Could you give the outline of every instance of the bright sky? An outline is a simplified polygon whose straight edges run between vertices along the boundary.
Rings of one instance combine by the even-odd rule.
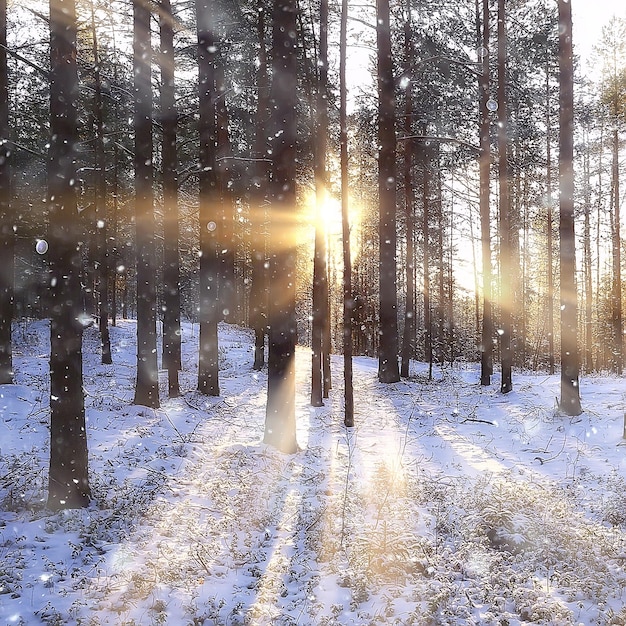
[[[571,0],[573,15],[573,35],[575,54],[581,56],[582,68],[588,67],[587,62],[593,47],[600,39],[602,27],[607,24],[613,15],[626,18],[626,3],[622,0]]]

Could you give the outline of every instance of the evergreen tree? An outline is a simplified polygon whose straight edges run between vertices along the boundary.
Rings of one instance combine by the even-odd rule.
[[[567,0],[558,0],[559,14],[559,54],[560,84],[559,99],[560,111],[559,120],[560,136],[559,147],[560,215],[559,230],[560,238],[561,342],[561,394],[559,406],[568,415],[578,415],[582,412],[579,389],[579,359],[577,317],[577,296],[575,278],[576,265],[575,258],[574,203],[574,171],[573,167],[574,147],[573,137],[574,125],[574,105],[573,90],[574,80],[573,63],[571,3]]]
[[[7,41],[6,0],[0,0],[0,384],[9,384],[13,382],[12,344],[11,331],[14,297],[14,227],[11,208],[11,174],[10,165],[11,153],[9,131],[8,67],[7,62]]]
[[[161,113],[164,229],[163,268],[164,313],[163,318],[163,366],[168,372],[168,383],[169,397],[176,397],[180,394],[178,375],[181,365],[180,284],[178,190],[177,123],[178,112],[175,101],[175,67],[173,18],[170,0],[161,0],[159,17],[161,42],[160,57],[161,79]]]
[[[395,122],[395,83],[393,73],[389,0],[377,0],[376,6],[377,20],[377,43],[378,121],[379,154],[378,159],[379,207],[379,258],[380,278],[379,282],[380,324],[379,360],[378,377],[381,382],[392,383],[400,380],[398,361],[397,287],[396,266],[396,147]]]
[[[213,3],[206,0],[196,0],[196,11],[198,46],[199,132],[199,209],[200,231],[200,290],[199,301],[200,335],[198,377],[198,390],[202,393],[213,396],[219,396],[218,330],[219,313],[219,290],[220,264],[218,256],[218,230],[221,226],[220,201],[217,172],[217,155],[216,68],[217,44],[213,19]]]
[[[295,350],[297,337],[295,301],[296,266],[296,245],[294,228],[296,205],[296,140],[297,134],[296,99],[297,79],[296,0],[274,0],[273,10],[272,65],[272,81],[270,97],[270,109],[272,113],[272,164],[270,226],[270,257],[269,280],[270,289],[269,328],[268,387],[264,441],[285,453],[297,452],[295,412]]]
[[[151,76],[151,60],[152,56],[149,5],[143,0],[133,0],[133,44],[135,152],[134,156],[136,243],[137,253],[136,264],[137,292],[137,373],[134,403],[154,408],[159,408],[156,326],[156,286],[155,229],[153,174],[152,101]]]
[[[88,458],[83,388],[82,355],[82,316],[80,279],[81,261],[78,245],[80,237],[76,193],[76,162],[78,78],[76,56],[76,13],[74,0],[50,0],[50,143],[48,163],[48,198],[50,215],[49,248],[51,306],[50,311],[50,460],[48,506],[53,509],[84,507],[89,503]]]

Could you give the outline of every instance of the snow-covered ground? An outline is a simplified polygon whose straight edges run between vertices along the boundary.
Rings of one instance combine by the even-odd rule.
[[[308,407],[310,352],[298,352],[297,410],[299,453],[287,457],[262,444],[267,375],[251,371],[252,337],[245,329],[220,326],[221,398],[206,398],[195,391],[197,327],[184,326],[183,398],[165,400],[166,378],[162,372],[162,409],[152,410],[132,405],[135,351],[133,322],[123,320],[112,332],[114,365],[99,365],[97,330],[89,327],[85,335],[85,384],[93,503],[88,509],[55,513],[45,510],[49,440],[47,323],[21,321],[15,328],[16,385],[0,387],[0,624],[335,625],[426,624],[626,624],[626,448],[624,444],[624,379],[611,377],[584,378],[580,383],[585,412],[576,419],[557,414],[558,376],[514,374],[515,392],[501,396],[496,375],[492,387],[480,388],[475,366],[435,371],[435,380],[429,382],[421,365],[415,363],[413,379],[390,385],[378,384],[375,360],[355,358],[355,429],[343,427],[341,358],[333,362],[335,390],[324,408]]]

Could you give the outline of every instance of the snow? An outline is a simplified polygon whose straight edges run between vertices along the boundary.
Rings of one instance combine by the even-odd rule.
[[[53,513],[44,509],[49,449],[48,324],[26,320],[15,325],[15,385],[0,386],[0,624],[358,625],[367,624],[625,624],[626,500],[623,379],[605,375],[580,380],[584,413],[575,419],[558,413],[555,399],[559,394],[559,375],[514,373],[514,392],[501,396],[497,374],[489,388],[480,387],[478,368],[472,364],[438,369],[430,382],[424,364],[412,363],[413,378],[389,386],[377,382],[377,361],[362,357],[354,358],[355,428],[343,427],[341,356],[333,360],[335,390],[324,408],[309,407],[310,352],[300,348],[297,355],[297,413],[299,453],[287,457],[262,444],[267,374],[252,372],[252,333],[239,327],[220,325],[221,398],[208,398],[195,392],[198,327],[183,326],[182,398],[166,400],[166,373],[161,371],[161,410],[132,406],[135,353],[135,323],[123,320],[111,330],[114,365],[100,365],[98,329],[85,329],[85,386],[93,504],[87,509]]]

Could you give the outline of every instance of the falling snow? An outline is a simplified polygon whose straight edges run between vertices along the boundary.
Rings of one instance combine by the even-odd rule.
[[[52,514],[44,509],[48,456],[47,323],[21,322],[15,333],[16,384],[0,387],[0,501],[0,623],[271,624],[281,625],[442,624],[494,625],[618,623],[626,577],[626,482],[624,396],[618,379],[601,377],[581,381],[584,414],[569,419],[555,408],[560,375],[517,375],[513,393],[500,395],[498,381],[480,388],[476,366],[436,369],[430,383],[424,365],[412,363],[412,378],[392,385],[378,384],[376,360],[355,357],[356,428],[342,426],[341,357],[333,357],[334,389],[324,408],[308,406],[311,352],[297,350],[297,435],[302,451],[287,457],[262,444],[267,376],[251,370],[253,333],[233,326],[220,325],[221,398],[209,398],[195,392],[198,327],[183,324],[183,397],[165,401],[159,411],[132,405],[136,331],[134,322],[122,320],[111,331],[114,365],[101,365],[97,328],[84,330],[85,389],[93,505],[87,509]],[[159,372],[162,396],[167,384],[165,372]]]

